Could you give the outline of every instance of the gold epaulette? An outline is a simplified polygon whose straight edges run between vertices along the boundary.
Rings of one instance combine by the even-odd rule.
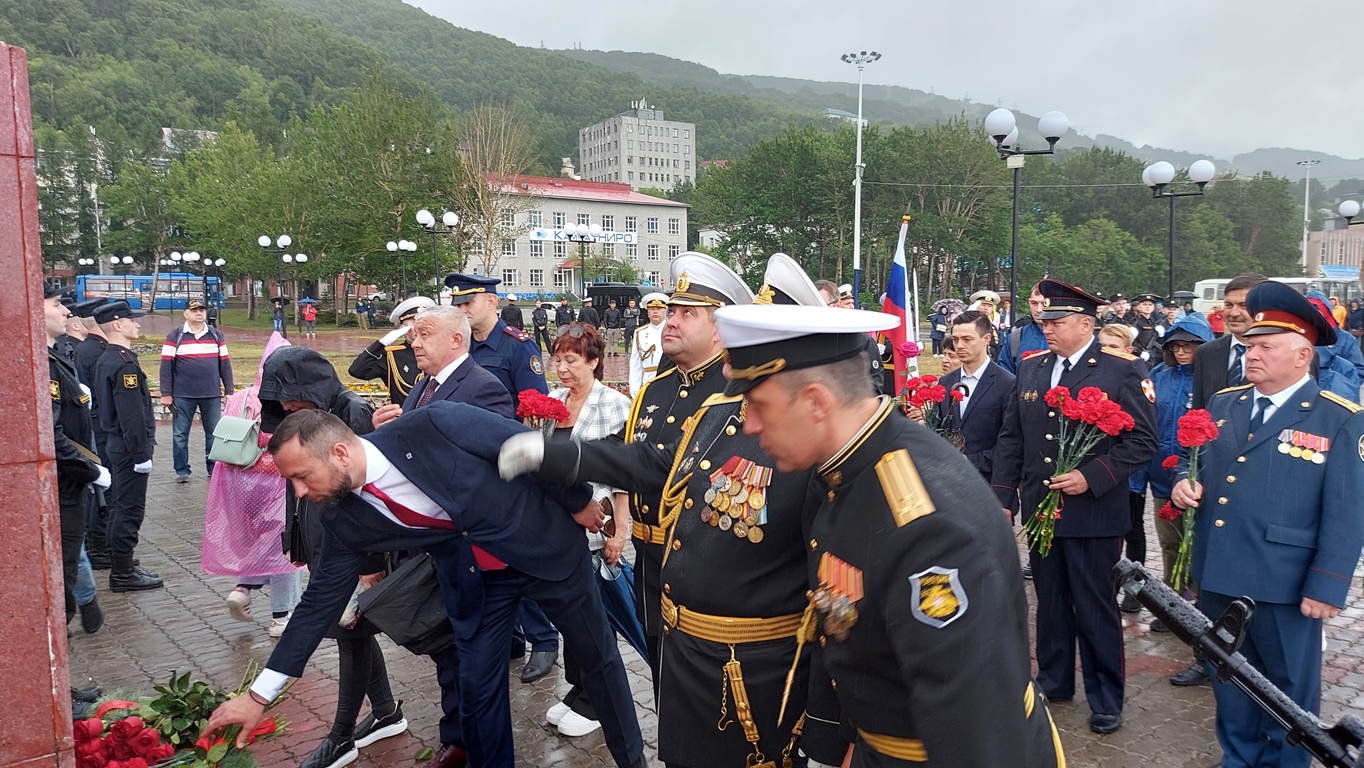
[[[1219,395],[1225,393],[1239,391],[1251,388],[1255,385],[1252,384],[1245,384],[1241,385],[1229,387],[1217,391],[1214,395]]]
[[[743,395],[727,396],[722,393],[716,393],[708,397],[702,404],[702,408],[723,404],[739,402],[743,400]]]
[[[1351,401],[1344,397],[1333,392],[1322,390],[1320,395],[1330,401],[1347,409],[1352,413],[1357,413],[1364,410],[1364,406],[1358,404]]]
[[[1044,349],[1042,350],[1037,350],[1030,352],[1024,354],[1021,359],[1022,360],[1026,361],[1049,353],[1050,349]]]
[[[1139,359],[1136,355],[1105,347],[1101,347],[1102,352],[1122,359],[1128,361],[1133,361]]]
[[[888,504],[889,510],[899,528],[919,518],[933,513],[935,509],[920,475],[908,451],[902,449],[886,454],[876,463],[875,468]]]

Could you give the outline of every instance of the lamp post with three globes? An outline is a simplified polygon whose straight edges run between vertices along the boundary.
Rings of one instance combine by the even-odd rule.
[[[415,216],[417,223],[425,229],[432,237],[433,255],[433,299],[437,305],[441,304],[441,292],[442,278],[439,260],[438,238],[442,234],[450,234],[455,232],[460,222],[459,216],[454,211],[445,211],[441,216],[441,224],[437,225],[435,217],[428,209],[420,209]]]
[[[1215,166],[1209,160],[1197,160],[1188,167],[1188,179],[1197,186],[1196,190],[1180,192],[1173,191],[1168,188],[1175,178],[1176,173],[1173,165],[1165,161],[1160,161],[1148,166],[1143,172],[1142,180],[1152,191],[1153,199],[1169,199],[1168,250],[1169,258],[1167,299],[1173,300],[1175,289],[1175,255],[1176,199],[1180,197],[1202,196],[1205,192],[1205,186],[1215,178]]]

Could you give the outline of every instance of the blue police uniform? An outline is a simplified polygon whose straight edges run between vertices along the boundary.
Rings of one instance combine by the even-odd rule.
[[[1134,356],[1105,350],[1095,341],[1078,356],[1078,363],[1060,377],[1059,384],[1077,393],[1082,387],[1098,387],[1134,418],[1134,428],[1115,437],[1103,436],[1078,468],[1089,485],[1085,493],[1065,496],[1061,518],[1056,521],[1054,542],[1050,554],[1029,553],[1039,603],[1036,617],[1038,681],[1051,701],[1066,700],[1074,696],[1076,647],[1078,641],[1093,730],[1109,730],[1119,726],[1124,694],[1124,652],[1121,622],[1112,584],[1111,570],[1118,560],[1123,536],[1130,527],[1128,476],[1145,465],[1156,449],[1154,397],[1144,364]],[[1008,508],[1017,490],[1026,523],[1048,491],[1044,482],[1056,474],[1060,412],[1046,404],[1057,354],[1039,351],[1022,359],[996,448],[992,482],[1002,507]],[[1056,281],[1044,280],[1039,287],[1048,303],[1042,319],[1059,319],[1071,313],[1094,315],[1098,299]]]
[[[1303,381],[1277,393],[1280,401],[1261,425],[1252,428],[1265,395],[1249,384],[1222,390],[1207,406],[1221,433],[1201,451],[1199,460],[1202,500],[1195,520],[1192,574],[1200,586],[1199,608],[1210,617],[1218,617],[1236,596],[1248,596],[1257,603],[1241,654],[1303,709],[1319,712],[1322,622],[1300,613],[1304,597],[1338,607],[1343,607],[1364,539],[1364,520],[1357,509],[1364,492],[1364,408],[1322,389],[1304,373]],[[1224,752],[1223,766],[1269,765],[1306,768],[1311,761],[1307,750],[1285,744],[1284,732],[1240,691],[1213,678],[1217,705],[1217,734]],[[1335,333],[1299,293],[1279,283],[1265,282],[1252,289],[1246,302],[1254,321],[1246,336],[1270,332],[1296,332],[1327,345]]]

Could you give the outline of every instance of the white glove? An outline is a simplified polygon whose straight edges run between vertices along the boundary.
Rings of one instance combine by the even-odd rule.
[[[96,487],[103,489],[108,489],[111,485],[111,473],[105,466],[98,466],[99,476],[93,483]]]
[[[1139,357],[1144,361],[1148,361],[1150,358],[1150,351],[1143,351]]]
[[[89,387],[84,384],[79,384],[81,390],[86,397],[85,403],[87,408],[88,409],[92,408],[93,402],[92,392]]]
[[[544,456],[544,437],[538,432],[517,433],[506,440],[501,447],[498,459],[499,473],[504,480],[510,480],[516,477],[536,470],[541,466]]]
[[[403,337],[407,335],[409,328],[405,325],[394,329],[379,340],[385,347],[393,344]]]
[[[141,474],[149,474],[152,470],[153,461],[149,459],[149,460],[134,465],[134,472]]]
[[[1166,328],[1163,326],[1156,326],[1155,330],[1158,336],[1163,337],[1166,332]]]

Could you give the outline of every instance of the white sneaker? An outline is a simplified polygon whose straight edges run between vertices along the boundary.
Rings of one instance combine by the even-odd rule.
[[[549,709],[546,714],[546,720],[549,725],[554,726],[558,726],[566,714],[571,712],[571,707],[563,702],[558,702]]]
[[[251,594],[249,590],[237,587],[226,598],[227,607],[231,616],[240,621],[251,621]]]
[[[272,618],[267,630],[268,634],[271,638],[277,638],[281,637],[291,617],[291,614],[281,618]]]
[[[561,735],[569,737],[578,737],[586,735],[600,729],[601,725],[599,721],[588,719],[574,712],[570,709],[560,720],[557,726],[558,731]]]

